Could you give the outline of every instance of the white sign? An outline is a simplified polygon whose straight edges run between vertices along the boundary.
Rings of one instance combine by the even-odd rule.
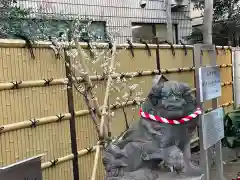
[[[203,120],[202,118],[203,124],[202,130],[203,132],[203,145],[205,150],[209,148],[215,144],[223,138],[224,138],[224,124],[223,119],[224,115],[223,108],[219,108],[203,115]]]
[[[221,84],[220,71],[220,67],[218,66],[214,66],[210,67],[203,67],[199,68],[200,94],[200,98],[201,102],[205,102],[204,101],[213,99],[221,96]]]

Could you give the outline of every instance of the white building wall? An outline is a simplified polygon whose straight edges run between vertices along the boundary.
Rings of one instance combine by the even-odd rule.
[[[192,26],[202,25],[203,23],[203,16],[204,10],[202,10],[194,9],[194,3],[191,2],[190,7],[190,14],[192,21]]]
[[[131,39],[132,35],[131,22],[158,23],[166,23],[166,9],[164,0],[149,0],[147,5],[145,9],[141,9],[139,5],[139,0],[19,0],[20,5],[24,7],[28,7],[33,8],[35,12],[39,12],[39,9],[42,5],[44,8],[43,13],[56,14],[60,15],[60,17],[70,18],[78,16],[82,17],[83,19],[88,18],[97,21],[105,21],[107,26],[107,32],[115,32],[120,29],[119,34],[120,35],[117,39],[118,43],[122,43],[126,42],[127,37]],[[190,34],[192,28],[190,18],[190,5],[189,7],[184,8],[182,12],[176,12],[172,13],[173,23],[178,24],[178,39],[184,41],[184,37]]]

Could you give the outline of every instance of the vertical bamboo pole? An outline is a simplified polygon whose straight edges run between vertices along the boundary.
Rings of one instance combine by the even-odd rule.
[[[73,84],[71,74],[71,68],[70,70],[71,65],[70,58],[67,54],[65,49],[64,51],[65,61],[66,76],[68,79],[67,90],[68,104],[68,108],[69,112],[71,115],[71,117],[69,121],[70,127],[71,145],[72,152],[74,156],[73,161],[72,159],[73,167],[73,174],[74,180],[79,180],[79,169],[78,160],[77,141],[76,133],[75,116],[74,104],[73,95],[73,88],[72,90]]]
[[[102,112],[100,126],[100,133],[101,137],[100,141],[103,140],[105,134],[105,118],[107,115],[108,102],[109,98],[109,93],[112,81],[112,75],[115,62],[116,48],[116,44],[114,43],[112,51],[112,56],[110,64],[108,77],[106,89],[105,93],[104,102],[102,109]],[[98,162],[99,161],[100,151],[101,142],[99,142],[97,146],[96,151],[94,162],[94,166],[93,168],[91,180],[95,180],[96,178],[96,174]]]
[[[100,124],[100,133],[102,137],[104,134],[104,128],[105,118],[107,115],[108,101],[109,97],[109,93],[112,81],[112,75],[115,62],[116,46],[116,44],[113,45],[113,46],[111,62],[110,63],[108,78],[107,83],[105,94],[103,106],[102,111],[101,121]]]

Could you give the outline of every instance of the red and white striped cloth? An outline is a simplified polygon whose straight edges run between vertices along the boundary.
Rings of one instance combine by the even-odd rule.
[[[150,114],[142,111],[142,108],[140,108],[140,116],[145,117],[143,118],[154,120],[152,121],[157,121],[163,123],[171,124],[175,125],[180,124],[184,124],[186,122],[190,121],[195,118],[202,113],[201,109],[199,108],[197,108],[197,110],[191,114],[178,120],[172,120],[165,118],[153,115]]]

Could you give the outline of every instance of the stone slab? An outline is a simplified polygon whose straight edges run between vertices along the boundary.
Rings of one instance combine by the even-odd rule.
[[[203,179],[203,176],[205,175],[199,176],[189,176],[181,175],[174,173],[169,173],[165,172],[167,173],[161,173],[161,178],[156,179],[159,180],[199,180]]]

